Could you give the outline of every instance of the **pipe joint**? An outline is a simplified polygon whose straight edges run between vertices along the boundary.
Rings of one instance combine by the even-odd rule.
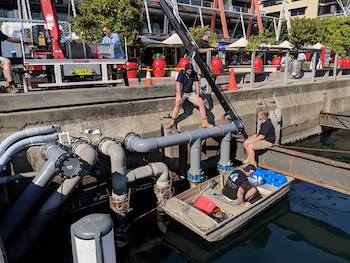
[[[190,170],[187,175],[188,182],[189,181],[193,183],[199,183],[204,181],[205,180],[204,173],[202,172],[199,174],[193,175],[195,174],[191,174]]]
[[[141,137],[137,134],[133,132],[129,132],[131,133],[128,133],[125,137],[123,141],[123,143],[128,151],[134,151],[133,147],[131,147],[131,143],[132,139],[136,138],[140,138]]]
[[[228,163],[224,164],[222,164],[218,163],[217,166],[217,171],[221,173],[222,172],[229,172],[233,170],[233,167],[231,162]]]

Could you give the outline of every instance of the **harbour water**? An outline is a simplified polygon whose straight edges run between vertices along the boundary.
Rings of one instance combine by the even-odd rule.
[[[168,217],[159,215],[155,212],[149,214],[136,221],[129,227],[127,236],[120,236],[119,247],[116,252],[120,262],[124,263],[131,262],[169,263],[174,262],[316,262],[350,262],[350,197],[342,194],[305,183],[297,182],[293,187],[288,196],[268,210],[260,215],[238,232],[217,243],[207,243],[189,230]],[[83,215],[81,214],[73,217],[59,218],[47,230],[35,247],[21,262],[72,262],[69,241],[69,225]],[[350,150],[350,131],[334,131],[330,137],[322,137],[321,143],[319,135],[292,145],[297,146],[344,150]],[[346,162],[350,162],[350,155],[307,151],[313,154]],[[135,203],[133,208],[141,214],[152,208],[142,203]],[[134,200],[143,200],[153,195],[151,191],[144,191],[135,195]],[[89,211],[88,213],[106,211],[107,207],[100,207]],[[128,244],[122,241],[128,239]]]

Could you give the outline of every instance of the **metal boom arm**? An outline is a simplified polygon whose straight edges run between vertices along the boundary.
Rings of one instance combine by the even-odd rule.
[[[225,94],[221,92],[219,88],[214,81],[210,70],[198,52],[198,46],[192,38],[190,34],[179,15],[175,15],[173,11],[172,4],[167,0],[156,0],[156,2],[160,4],[160,6],[169,20],[174,29],[177,33],[181,39],[187,51],[191,54],[195,54],[194,59],[201,71],[201,75],[205,77],[212,90],[216,96],[224,110],[226,115],[230,116],[233,121],[239,121],[242,127],[240,131],[246,138],[246,134],[244,130],[244,126],[242,121],[228,99]]]

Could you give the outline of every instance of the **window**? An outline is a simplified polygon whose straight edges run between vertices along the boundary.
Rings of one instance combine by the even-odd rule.
[[[279,18],[280,14],[280,12],[275,12],[271,13],[267,13],[266,15],[271,17],[275,17]]]
[[[291,11],[291,16],[294,16],[305,15],[306,7],[303,7],[301,8],[292,9]]]
[[[262,1],[262,3],[263,7],[267,7],[281,4],[283,2],[280,0],[264,0],[266,1]]]

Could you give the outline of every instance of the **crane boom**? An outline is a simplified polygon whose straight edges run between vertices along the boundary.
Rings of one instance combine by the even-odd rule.
[[[50,37],[53,56],[54,59],[64,59],[64,55],[60,45],[60,33],[57,15],[55,9],[53,5],[52,0],[40,0],[41,6],[42,11],[46,26]]]
[[[211,71],[201,56],[198,51],[198,47],[196,43],[191,36],[187,28],[183,22],[181,18],[174,10],[172,4],[169,0],[155,0],[159,4],[162,9],[164,13],[168,18],[172,26],[179,36],[184,44],[184,46],[189,53],[194,55],[194,59],[201,71],[201,75],[205,77],[207,81],[218,100],[225,112],[225,115],[230,117],[231,120],[236,122],[239,126],[239,130],[246,138],[247,136],[244,130],[244,125],[242,121],[239,117],[237,113],[227,97],[219,88],[215,83],[213,79]]]

